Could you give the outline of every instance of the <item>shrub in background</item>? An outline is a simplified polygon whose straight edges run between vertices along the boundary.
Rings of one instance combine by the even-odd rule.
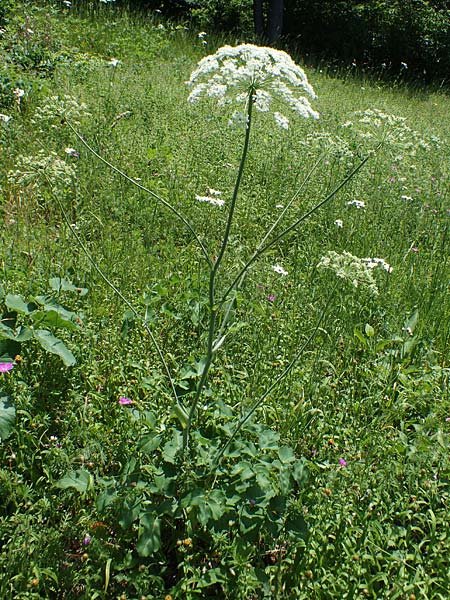
[[[13,8],[15,3],[15,0],[2,0],[0,3],[0,26],[4,25],[6,24],[8,20],[8,16],[10,12]]]
[[[419,0],[362,2],[343,0],[336,2],[328,0],[305,0],[301,2],[286,0],[285,33],[297,39],[302,50],[315,52],[346,61],[355,61],[356,66],[373,68],[377,67],[392,72],[407,71],[415,77],[448,80],[450,69],[450,12],[448,2]]]

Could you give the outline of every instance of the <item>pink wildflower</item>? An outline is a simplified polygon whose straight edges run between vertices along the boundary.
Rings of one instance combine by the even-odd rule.
[[[133,403],[133,402],[130,398],[124,397],[120,397],[119,400],[119,404],[124,405],[128,405]]]
[[[347,465],[347,461],[345,459],[341,458],[339,459],[339,463],[342,467],[346,467]]]
[[[14,367],[14,363],[8,362],[0,362],[0,373],[6,372],[11,370]]]

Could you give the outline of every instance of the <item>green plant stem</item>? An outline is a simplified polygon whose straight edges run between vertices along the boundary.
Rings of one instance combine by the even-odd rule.
[[[315,336],[320,327],[322,322],[334,296],[334,288],[328,299],[326,304],[314,329],[308,338],[288,365],[284,370],[274,381],[259,399],[255,403],[248,413],[240,419],[233,433],[214,458],[211,469],[217,467],[226,450],[235,438],[242,427],[251,417],[268,396],[289,373],[302,355]]]
[[[199,246],[206,261],[211,269],[213,265],[213,262],[210,257],[206,248],[188,220],[169,202],[165,199],[129,176],[98,153],[91,147],[67,120],[67,124],[72,131],[86,148],[97,158],[115,172],[138,188],[147,193],[156,199],[177,216],[187,228],[193,236]]]
[[[189,442],[190,430],[200,398],[206,382],[214,355],[214,343],[217,318],[217,314],[220,307],[215,307],[215,283],[217,275],[228,244],[235,208],[246,161],[249,145],[251,128],[254,88],[249,89],[247,112],[248,119],[242,153],[238,172],[228,215],[227,223],[219,252],[210,270],[208,296],[209,314],[208,335],[204,366],[200,380],[198,384],[195,396],[190,409],[187,424],[183,436],[183,448],[187,449]]]

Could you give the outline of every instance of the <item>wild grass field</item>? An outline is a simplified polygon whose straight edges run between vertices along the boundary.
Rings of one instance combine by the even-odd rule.
[[[159,13],[134,16],[101,2],[84,11],[63,2],[19,2],[0,32],[0,315],[0,597],[6,599],[142,599],[448,600],[450,587],[450,415],[449,370],[450,312],[449,98],[444,90],[372,80],[308,66],[297,56],[318,98],[309,100],[318,120],[289,112],[289,128],[278,127],[271,110],[253,112],[247,129],[227,125],[238,104],[219,106],[215,96],[191,103],[187,83],[199,60],[226,44],[233,46],[253,40],[217,38],[183,23],[165,22]]]

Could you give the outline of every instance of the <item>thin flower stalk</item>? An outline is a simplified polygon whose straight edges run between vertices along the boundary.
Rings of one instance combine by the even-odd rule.
[[[207,346],[203,371],[197,387],[196,393],[190,409],[187,423],[183,438],[184,447],[187,448],[189,441],[190,428],[195,415],[196,409],[206,382],[215,352],[218,348],[214,343],[215,339],[221,339],[215,335],[216,331],[217,315],[220,308],[216,306],[215,291],[215,287],[216,277],[227,247],[233,219],[240,186],[248,152],[252,119],[252,109],[254,101],[254,90],[252,86],[248,94],[247,113],[247,125],[242,153],[238,172],[230,205],[227,222],[219,253],[210,270],[208,296],[209,318]],[[228,319],[229,311],[226,315],[226,319]]]

